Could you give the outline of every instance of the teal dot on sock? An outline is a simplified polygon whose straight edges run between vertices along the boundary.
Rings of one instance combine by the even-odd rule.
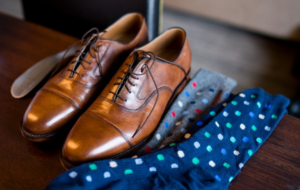
[[[253,94],[252,93],[251,98],[255,98],[257,97]]]
[[[200,162],[198,158],[194,157],[192,160],[193,164],[197,165],[198,163],[199,165],[199,161]]]
[[[258,128],[254,125],[252,125],[251,129],[254,131],[258,130],[256,129]]]
[[[259,102],[257,102],[257,105],[260,109],[261,107],[261,103]]]
[[[157,158],[159,161],[163,161],[164,160],[164,156],[161,154],[159,154],[158,153]]]
[[[230,141],[233,143],[237,142],[236,141],[235,137],[230,137]]]
[[[232,124],[230,123],[226,123],[226,127],[228,128],[232,128]]]
[[[262,143],[262,139],[258,137],[256,140],[260,145]]]
[[[211,136],[210,133],[206,132],[203,134],[208,138]]]
[[[225,162],[225,163],[222,165],[228,169],[229,167],[230,169],[230,164],[229,164]]]
[[[272,114],[271,118],[273,119],[277,119],[277,115]]]
[[[252,150],[248,150],[248,155],[251,156],[253,155],[253,151]]]
[[[215,111],[211,111],[210,114],[211,116],[215,116],[216,114],[216,112]]]
[[[207,147],[207,151],[210,152],[213,150],[211,146],[209,144]]]
[[[169,146],[173,146],[177,144],[176,143],[173,143],[169,144]]]
[[[96,170],[97,168],[98,167],[94,164],[90,164],[89,167],[91,170]]]
[[[238,104],[236,101],[232,101],[231,104],[235,106]]]
[[[132,174],[134,172],[130,169],[126,169],[124,172],[125,175]]]
[[[237,116],[241,116],[241,112],[240,111],[236,111],[235,114]]]
[[[229,183],[230,182],[235,178],[231,176],[229,179]]]

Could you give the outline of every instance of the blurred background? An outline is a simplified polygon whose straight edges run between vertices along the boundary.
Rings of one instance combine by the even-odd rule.
[[[260,87],[272,94],[283,94],[292,99],[293,103],[289,111],[300,118],[300,0],[294,0],[222,0],[214,0],[210,1],[200,0],[114,0],[107,1],[99,0],[88,0],[84,1],[74,0],[57,1],[53,0],[0,0],[0,12],[21,19],[39,24],[79,38],[89,29],[95,26],[102,30],[125,13],[134,11],[143,13],[147,19],[151,40],[163,30],[173,26],[180,26],[186,30],[192,50],[192,74],[202,67],[231,77],[239,82],[234,93],[253,87]]]

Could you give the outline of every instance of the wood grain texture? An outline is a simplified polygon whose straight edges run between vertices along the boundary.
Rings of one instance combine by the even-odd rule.
[[[64,171],[59,162],[59,154],[63,139],[53,142],[49,142],[42,144],[37,144],[26,141],[21,135],[20,130],[20,123],[24,113],[33,96],[33,93],[23,99],[14,99],[10,94],[10,88],[15,78],[16,78],[28,68],[39,60],[63,50],[76,41],[77,39],[67,36],[49,29],[44,28],[30,23],[15,19],[11,17],[0,14],[0,93],[0,169],[0,190],[9,189],[43,189],[55,176]]]
[[[44,143],[35,143],[29,142],[22,137],[19,128],[22,117],[33,96],[33,93],[22,99],[15,99],[10,96],[10,87],[16,77],[17,77],[29,67],[41,59],[65,49],[77,40],[68,36],[62,34],[27,22],[19,20],[0,14],[0,104],[0,189],[3,190],[21,189],[28,190],[42,189],[58,175],[64,171],[59,160],[59,156],[64,137]],[[262,146],[254,156],[249,160],[240,173],[232,182],[230,189],[235,190],[261,189],[265,190],[288,189],[294,189],[300,185],[300,120],[290,116],[285,115],[269,139]]]
[[[229,187],[230,190],[298,190],[300,186],[300,120],[290,115],[285,115],[280,122],[271,135],[255,154],[249,160],[245,165]]]

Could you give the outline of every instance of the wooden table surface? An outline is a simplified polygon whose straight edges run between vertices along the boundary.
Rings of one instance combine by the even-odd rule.
[[[58,175],[65,171],[60,164],[59,157],[61,146],[62,148],[63,138],[57,140],[44,143],[33,143],[26,140],[22,137],[19,128],[22,117],[34,94],[32,93],[26,97],[21,99],[14,99],[10,94],[10,88],[14,80],[28,68],[40,60],[65,49],[70,45],[79,39],[74,38],[40,26],[4,15],[0,14],[0,190],[10,190],[23,189],[27,190],[42,189]],[[300,120],[288,115],[285,115],[271,136],[245,165],[238,176],[234,179],[229,187],[232,190],[264,190],[287,189],[294,190],[300,188]]]

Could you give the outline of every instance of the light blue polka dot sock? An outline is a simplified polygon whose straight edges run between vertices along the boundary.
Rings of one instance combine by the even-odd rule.
[[[266,93],[261,89],[249,89],[238,95],[218,114],[205,126],[188,139],[175,145],[172,143],[170,147],[158,150],[137,158],[132,158],[96,161],[91,163],[84,164],[65,172],[52,181],[46,189],[140,189],[227,189],[230,182],[237,174],[246,162],[257,150],[272,132],[285,112],[290,100],[281,95],[270,95]]]

